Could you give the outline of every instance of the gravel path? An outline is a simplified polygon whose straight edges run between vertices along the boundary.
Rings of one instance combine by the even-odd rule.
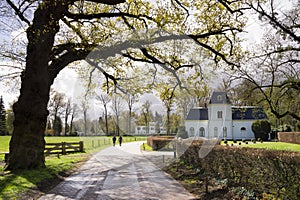
[[[132,143],[126,143],[121,146],[109,147],[97,153],[88,161],[75,173],[67,178],[62,182],[46,194],[38,199],[41,200],[48,200],[84,199],[115,200],[122,199],[139,200],[143,199],[152,200],[183,200],[194,199],[193,195],[186,191],[180,184],[159,168],[165,165],[165,160],[173,158],[173,152],[148,152],[140,151],[140,146],[143,142],[134,142]]]

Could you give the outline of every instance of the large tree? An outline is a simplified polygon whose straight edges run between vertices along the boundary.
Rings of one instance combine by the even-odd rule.
[[[235,65],[238,43],[237,33],[242,31],[245,21],[241,19],[242,9],[239,1],[217,1],[206,0],[197,2],[191,1],[153,1],[98,0],[37,0],[29,1],[25,0],[17,1],[5,0],[9,10],[14,9],[12,14],[16,14],[26,29],[26,36],[28,41],[26,50],[25,69],[21,75],[21,84],[19,100],[14,104],[13,109],[15,116],[13,134],[10,143],[10,155],[6,169],[11,170],[37,168],[45,165],[44,150],[44,132],[46,125],[48,113],[47,106],[49,99],[50,88],[59,72],[70,64],[86,58],[90,54],[88,61],[92,65],[101,71],[107,79],[117,84],[119,72],[127,73],[122,67],[116,68],[99,66],[99,55],[101,60],[118,54],[128,59],[158,64],[164,69],[176,76],[176,72],[191,63],[181,60],[180,64],[174,55],[162,57],[160,55],[169,53],[161,43],[167,40],[191,40],[207,51],[207,56],[211,56],[216,63],[223,61],[230,65]],[[145,29],[144,33],[149,35],[137,43],[138,34],[139,29]],[[91,55],[90,53],[95,47],[99,48]],[[164,33],[150,30],[162,29]],[[158,45],[152,47],[149,43]]]
[[[299,58],[300,48],[300,23],[299,19],[300,11],[300,0],[291,1],[291,6],[280,5],[278,1],[270,0],[263,2],[251,2],[249,5],[259,18],[265,27],[265,31],[259,45],[255,44],[252,48],[248,48],[249,52],[241,64],[241,67],[237,69],[232,76],[233,80],[238,80],[240,84],[237,84],[236,90],[239,94],[241,104],[259,104],[264,106],[276,119],[278,127],[283,118],[287,121],[300,121],[299,95],[300,87],[300,62]]]

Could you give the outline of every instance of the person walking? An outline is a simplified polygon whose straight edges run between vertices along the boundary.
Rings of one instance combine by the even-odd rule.
[[[116,140],[116,136],[113,136],[112,140],[113,142],[113,146],[115,146]]]
[[[119,143],[120,147],[122,143],[122,141],[123,139],[121,135],[120,135],[118,139]]]

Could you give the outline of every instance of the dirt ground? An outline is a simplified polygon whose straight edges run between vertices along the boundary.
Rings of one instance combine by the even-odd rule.
[[[209,180],[202,177],[200,172],[194,169],[190,166],[188,166],[179,162],[175,162],[170,165],[163,169],[163,170],[169,174],[181,184],[187,190],[194,195],[196,199],[203,200],[241,200],[246,198],[242,195],[239,195],[237,191],[230,189],[227,185],[226,180],[217,180],[213,178]],[[252,198],[247,198],[250,199]]]

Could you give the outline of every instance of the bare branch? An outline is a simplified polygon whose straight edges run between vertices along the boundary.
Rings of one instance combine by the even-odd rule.
[[[17,6],[10,0],[6,0],[7,2],[10,6],[15,12],[17,16],[29,26],[30,26],[30,21],[23,15],[23,11],[22,13],[21,10],[17,8]]]

